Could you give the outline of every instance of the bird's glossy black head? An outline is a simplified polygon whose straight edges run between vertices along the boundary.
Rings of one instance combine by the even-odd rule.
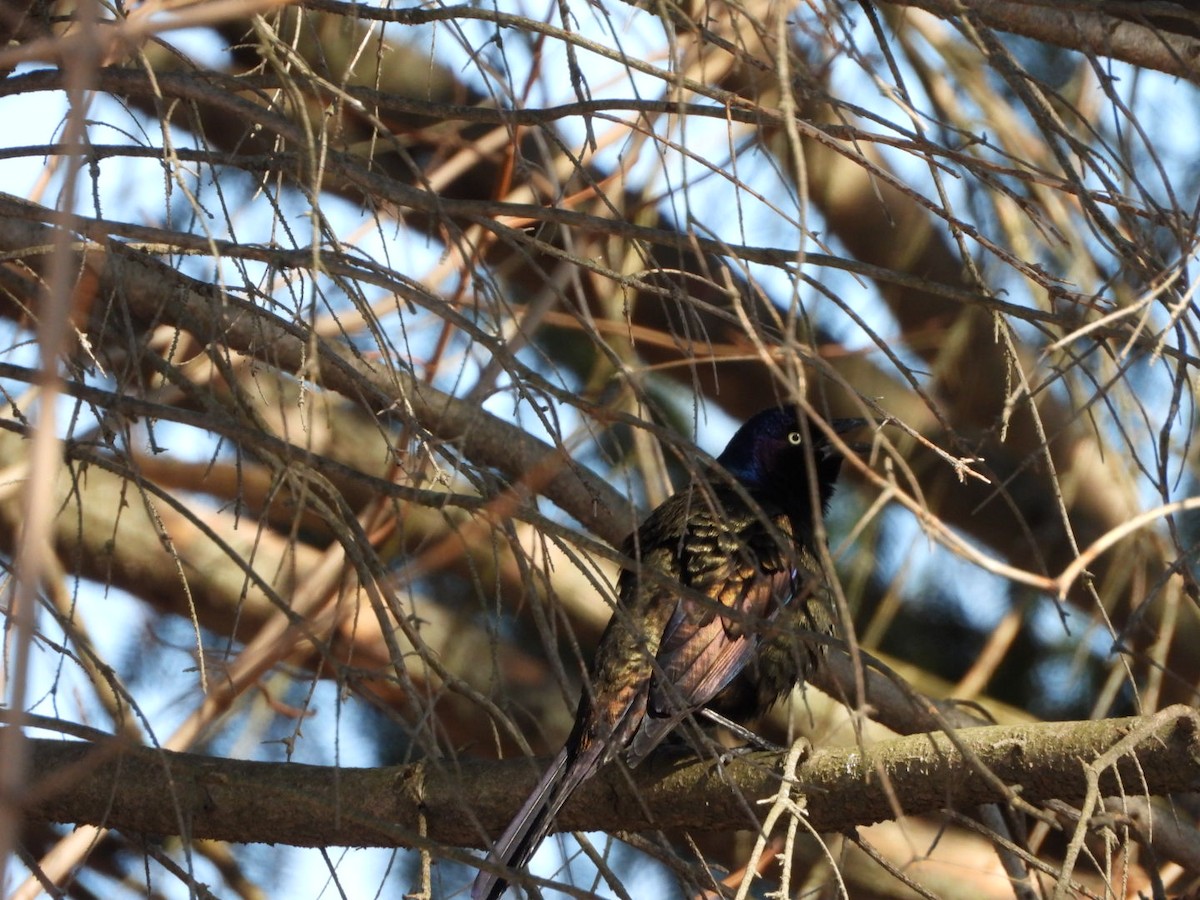
[[[731,474],[751,490],[777,501],[795,518],[799,519],[811,508],[810,465],[804,444],[805,434],[794,408],[777,407],[764,410],[751,417],[735,434],[717,460]],[[812,459],[821,513],[825,512],[844,458],[816,427],[810,426],[807,436],[812,443]],[[865,420],[840,419],[830,423],[838,434],[866,425]]]

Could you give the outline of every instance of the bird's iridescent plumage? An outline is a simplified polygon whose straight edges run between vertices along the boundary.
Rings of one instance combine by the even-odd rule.
[[[814,426],[806,433],[792,408],[772,408],[755,415],[739,429],[717,460],[723,472],[678,493],[656,508],[626,541],[622,551],[639,562],[636,570],[623,572],[618,585],[619,604],[599,644],[570,737],[493,849],[494,858],[513,870],[523,867],[552,826],[555,816],[580,783],[618,755],[631,767],[645,758],[682,719],[707,707],[735,722],[755,719],[816,666],[822,644],[804,639],[804,633],[829,633],[833,626],[833,611],[815,552],[814,522],[825,513],[843,459]],[[506,888],[505,880],[482,870],[472,887],[472,900],[496,900]],[[861,424],[857,419],[833,422],[839,432]]]

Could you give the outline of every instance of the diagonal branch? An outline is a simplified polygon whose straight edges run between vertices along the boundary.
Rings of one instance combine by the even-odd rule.
[[[114,242],[103,248],[89,244],[82,261],[98,280],[100,298],[106,303],[123,303],[129,316],[146,327],[165,323],[190,333],[201,343],[227,347],[290,373],[311,371],[310,355],[316,343],[320,385],[337,392],[374,413],[412,423],[478,465],[497,469],[514,482],[549,498],[602,537],[616,544],[636,525],[636,515],[627,500],[609,484],[573,461],[564,449],[552,447],[513,424],[485,412],[476,404],[444,393],[395,368],[375,366],[346,347],[315,339],[304,326],[293,324],[252,303],[180,273],[149,256]],[[33,268],[39,263],[38,249],[52,244],[54,229],[37,223],[0,217],[0,247],[16,256],[27,253],[26,262]],[[105,321],[105,310],[93,310],[94,321]]]

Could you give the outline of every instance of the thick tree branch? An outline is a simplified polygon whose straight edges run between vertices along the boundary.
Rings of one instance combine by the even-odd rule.
[[[1019,35],[1090,55],[1101,56],[1166,73],[1200,85],[1200,39],[1195,32],[1200,26],[1200,15],[1175,3],[1136,4],[1029,2],[1022,0],[888,0],[899,6],[914,6],[946,20],[966,15],[974,22],[997,30]],[[1137,6],[1147,7],[1146,14],[1127,19],[1115,13],[1137,13]],[[1152,19],[1150,13],[1160,14]]]
[[[352,769],[218,759],[121,745],[115,740],[84,742],[33,740],[31,788],[23,803],[26,817],[38,821],[88,823],[142,833],[309,846],[415,846],[431,842],[481,847],[485,831],[496,834],[540,773],[527,759],[489,763],[434,761],[381,769]],[[1027,803],[1077,802],[1086,795],[1088,766],[1124,739],[1130,751],[1099,779],[1105,795],[1152,795],[1200,789],[1200,714],[1178,705],[1148,717],[960,730],[958,739],[999,781],[1017,788]],[[874,746],[816,750],[798,771],[798,793],[803,794],[810,824],[820,832],[840,831],[905,814],[924,814],[949,806],[964,809],[1003,798],[943,734],[925,734],[882,742]],[[732,823],[754,828],[749,812],[776,793],[784,754],[755,753],[716,767],[709,761],[672,761],[661,756],[631,773],[612,766],[578,792],[557,821],[561,830],[639,831],[649,829],[727,830]]]

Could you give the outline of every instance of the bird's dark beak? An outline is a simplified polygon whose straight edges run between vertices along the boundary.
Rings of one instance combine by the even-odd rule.
[[[860,428],[868,427],[872,424],[869,420],[861,418],[838,418],[830,420],[829,423],[835,433],[839,435],[845,434]]]
[[[830,420],[830,425],[835,434],[841,436],[855,431],[873,426],[872,421],[862,418],[839,418]],[[872,448],[872,443],[847,442],[848,448],[857,454],[862,455],[868,454]],[[834,448],[830,447],[831,452],[837,452]]]

